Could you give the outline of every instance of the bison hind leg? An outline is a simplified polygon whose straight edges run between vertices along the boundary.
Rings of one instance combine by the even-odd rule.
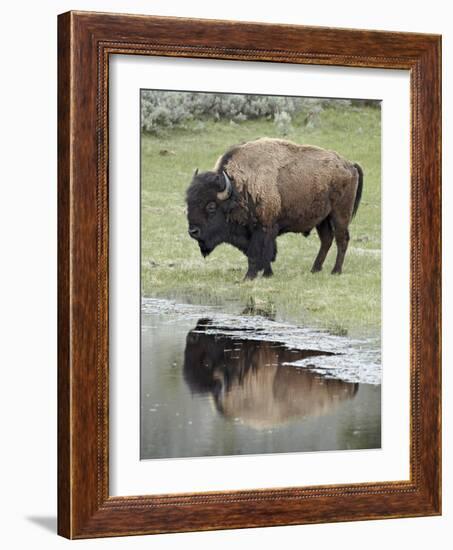
[[[341,274],[344,260],[350,238],[348,227],[348,221],[343,217],[333,214],[334,230],[335,239],[337,247],[337,255],[334,267],[331,274]]]
[[[319,224],[316,227],[317,232],[321,242],[320,249],[312,267],[311,272],[314,273],[321,271],[326,257],[329,250],[332,244],[334,235],[333,226],[330,217],[327,217]]]
[[[335,237],[338,251],[336,261],[333,269],[331,274],[342,274],[342,268],[346,252],[350,238],[349,232],[347,228],[336,228],[335,233]]]

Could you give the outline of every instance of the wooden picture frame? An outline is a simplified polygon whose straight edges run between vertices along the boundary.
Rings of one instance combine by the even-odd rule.
[[[326,28],[80,12],[60,14],[58,24],[58,246],[59,264],[58,287],[58,533],[69,538],[80,538],[343,521],[436,515],[441,514],[441,317],[441,120],[441,38],[435,35]],[[411,113],[410,388],[410,480],[343,485],[125,497],[109,496],[109,388],[108,183],[108,112],[109,58],[110,54],[206,58],[409,70],[410,74]]]

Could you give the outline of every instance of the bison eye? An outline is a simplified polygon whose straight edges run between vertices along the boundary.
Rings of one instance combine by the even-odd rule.
[[[206,212],[207,210],[208,214],[212,214],[216,212],[217,206],[218,205],[214,202],[209,202],[206,206]]]

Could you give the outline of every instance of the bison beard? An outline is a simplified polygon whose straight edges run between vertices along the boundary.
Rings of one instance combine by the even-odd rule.
[[[202,255],[204,258],[208,256],[213,250],[213,248],[209,248],[202,242],[197,243],[199,244],[200,251]]]
[[[243,252],[248,257],[248,269],[245,278],[254,279],[261,270],[264,276],[272,276],[271,264],[276,258],[277,253],[276,236],[289,232],[300,233],[306,236],[315,227],[321,242],[320,249],[312,267],[312,272],[320,271],[334,239],[337,246],[337,257],[332,273],[341,273],[349,238],[348,227],[359,206],[363,185],[363,173],[359,165],[350,162],[334,152],[311,146],[301,145],[278,139],[264,138],[233,147],[218,160],[214,171],[195,173],[187,192],[189,235],[197,241],[202,255],[206,258],[220,243],[229,243]]]

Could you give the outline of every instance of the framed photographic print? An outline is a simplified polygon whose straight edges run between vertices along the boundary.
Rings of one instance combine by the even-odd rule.
[[[67,538],[78,538],[418,516],[440,514],[440,200],[440,37],[432,35],[78,12],[59,15],[59,362],[58,531]]]

